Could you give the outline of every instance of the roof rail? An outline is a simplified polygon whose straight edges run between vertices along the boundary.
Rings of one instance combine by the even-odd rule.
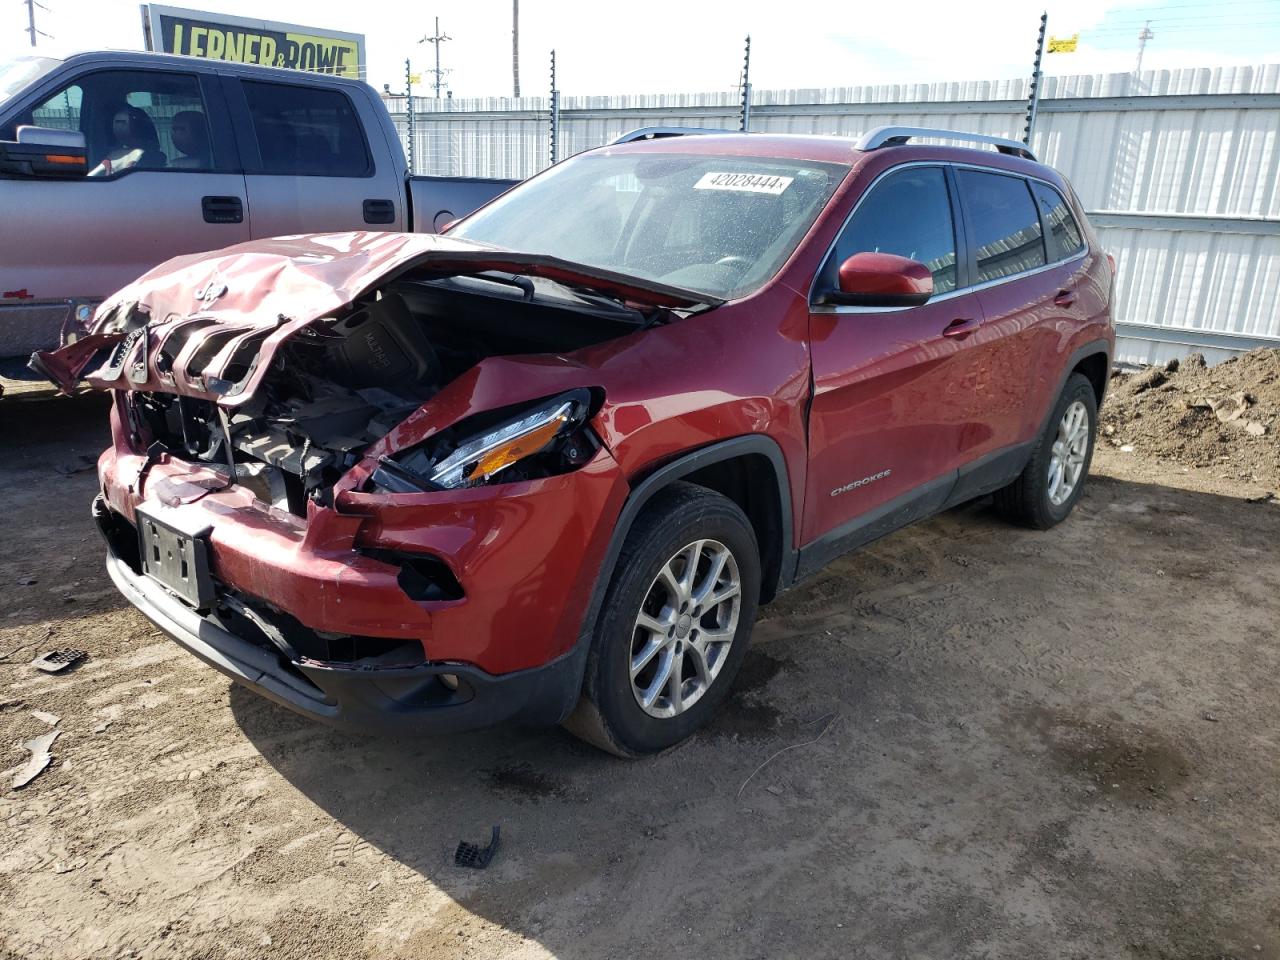
[[[1036,157],[1027,145],[1015,140],[959,131],[929,128],[883,126],[872,130],[861,137],[856,144],[858,150],[872,150],[887,146],[896,146],[905,144],[909,140],[922,137],[963,141],[994,145],[999,152],[1035,161]]]
[[[609,145],[615,145],[639,141],[681,136],[721,134],[734,134],[740,132],[732,130],[709,128],[662,126],[652,126],[640,128],[630,131],[611,141]]]

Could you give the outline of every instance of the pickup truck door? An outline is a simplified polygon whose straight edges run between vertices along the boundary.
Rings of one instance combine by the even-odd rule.
[[[92,68],[72,74],[62,73],[48,79],[0,121],[0,137],[12,139],[16,125],[31,124],[84,132],[88,153],[89,175],[79,180],[0,179],[0,205],[7,228],[0,231],[0,357],[27,357],[33,350],[56,347],[61,328],[76,302],[96,303],[172,256],[215,249],[249,239],[245,188],[221,90],[213,76],[196,71]]]
[[[861,198],[814,283],[815,299],[832,286],[840,262],[857,252],[870,251],[898,254],[926,264],[934,274],[935,294],[924,306],[905,308],[813,305],[810,318],[813,395],[809,423],[810,457],[802,532],[801,575],[814,570],[840,554],[941,506],[949,496],[957,478],[958,438],[977,414],[971,389],[973,340],[983,318],[977,297],[967,290],[957,251],[963,248],[952,179],[944,166],[914,165],[888,171]]]
[[[260,238],[307,233],[405,229],[404,172],[396,163],[382,136],[381,126],[368,117],[369,103],[356,101],[342,85],[327,85],[311,80],[295,83],[250,79],[224,74],[222,80],[236,125],[249,198],[251,235]]]

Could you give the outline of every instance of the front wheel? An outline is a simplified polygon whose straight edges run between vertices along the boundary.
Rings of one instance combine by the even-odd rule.
[[[1089,470],[1097,432],[1098,408],[1093,386],[1084,375],[1076,373],[1070,376],[1050,418],[1048,426],[1023,470],[1016,480],[995,494],[995,506],[1000,513],[1012,521],[1037,529],[1047,529],[1067,518],[1080,496]]]
[[[680,482],[657,495],[634,522],[620,554],[600,615],[588,661],[581,703],[564,725],[574,734],[618,756],[634,756],[661,751],[685,739],[703,725],[727,695],[744,656],[754,622],[760,587],[759,551],[751,524],[736,504],[711,490]]]

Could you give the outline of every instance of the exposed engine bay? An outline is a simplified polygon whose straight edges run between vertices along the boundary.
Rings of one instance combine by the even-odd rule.
[[[309,498],[327,505],[334,482],[359,461],[365,449],[394,428],[456,378],[488,356],[566,352],[622,336],[664,319],[665,309],[643,312],[614,300],[583,293],[580,304],[571,297],[535,298],[531,280],[502,273],[419,281],[401,281],[379,290],[335,317],[324,318],[304,328],[277,351],[259,388],[248,401],[229,412],[208,400],[154,391],[129,392],[127,402],[134,429],[179,457],[208,464],[224,472],[234,468],[234,482],[253,491],[258,499],[304,518]],[[375,488],[399,493],[471,485],[479,474],[446,469],[448,480],[431,480],[432,470],[443,461],[469,454],[466,437],[449,429],[436,436],[431,452],[413,451],[399,463],[384,457]],[[547,444],[516,462],[499,464],[504,480],[527,479],[572,469],[589,458],[598,442],[585,429],[548,435]],[[591,401],[583,390],[576,409],[556,412],[565,423],[571,415],[584,422]],[[496,411],[480,426],[490,426],[521,411]]]

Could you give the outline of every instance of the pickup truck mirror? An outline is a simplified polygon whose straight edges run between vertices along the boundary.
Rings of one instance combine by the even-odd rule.
[[[74,178],[84,176],[87,170],[87,155],[85,137],[80,131],[71,131],[27,125],[17,127],[15,141],[0,141],[0,174],[47,178]]]
[[[825,302],[843,305],[906,307],[924,304],[935,293],[931,271],[923,263],[893,254],[860,251],[842,262],[838,271],[838,289],[826,294]]]

